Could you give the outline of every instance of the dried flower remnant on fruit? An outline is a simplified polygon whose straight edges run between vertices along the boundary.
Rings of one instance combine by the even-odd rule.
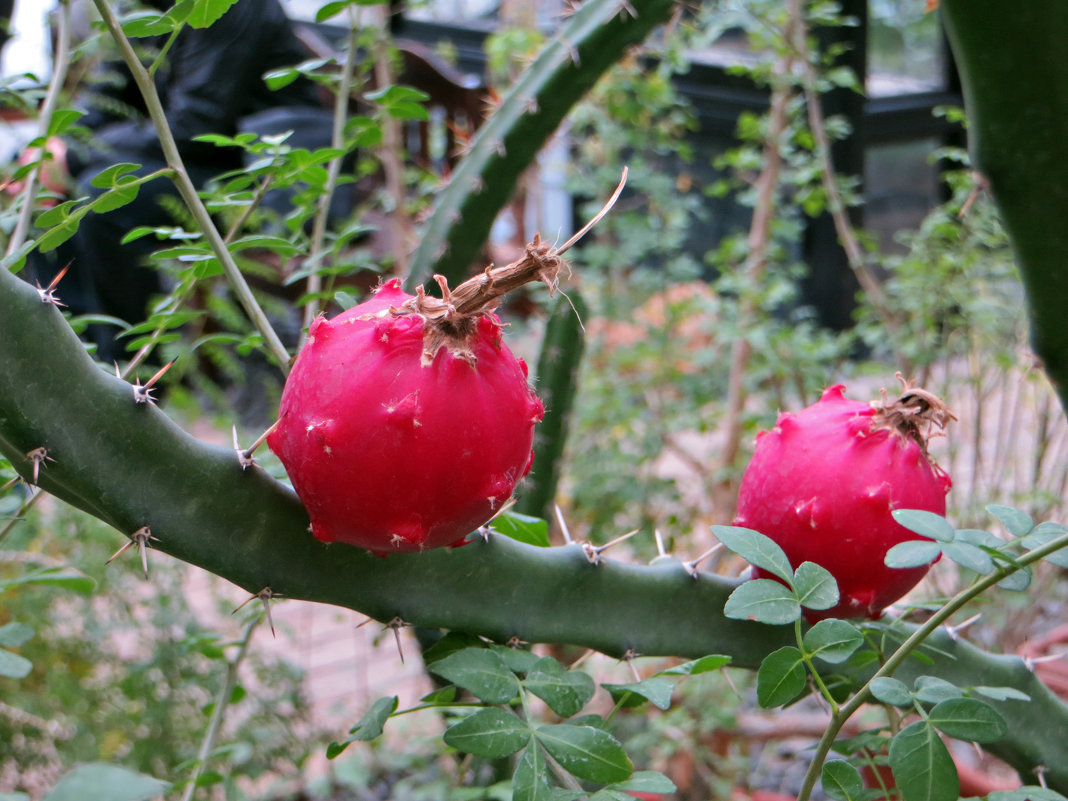
[[[491,267],[453,289],[438,275],[441,298],[405,293],[396,279],[379,287],[371,298],[331,319],[316,319],[283,389],[279,424],[266,441],[282,462],[310,517],[312,533],[322,541],[352,544],[383,555],[462,544],[509,501],[517,484],[531,470],[534,425],[543,418],[544,407],[529,385],[527,365],[504,344],[501,322],[493,311],[507,292],[534,281],[543,281],[553,292],[566,263],[561,257],[609,209],[622,192],[627,172],[603,210],[558,249],[535,237],[521,259],[503,267]]]
[[[920,509],[943,515],[951,478],[930,458],[926,447],[933,428],[941,429],[954,417],[939,398],[902,380],[904,392],[897,400],[866,403],[846,398],[841,384],[828,388],[817,403],[797,413],[782,413],[773,429],[759,434],[754,452],[740,485],[736,524],[757,530],[779,543],[795,568],[806,560],[828,569],[839,583],[840,603],[828,611],[808,614],[810,618],[829,617],[878,616],[884,608],[900,598],[921,580],[930,566],[896,570],[883,564],[887,550],[901,542],[921,538],[896,522],[891,513],[896,509]],[[757,575],[771,577],[758,569]]]

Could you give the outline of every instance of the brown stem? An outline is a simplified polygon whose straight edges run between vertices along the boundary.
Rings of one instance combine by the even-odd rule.
[[[771,235],[770,230],[776,207],[776,194],[782,169],[781,139],[787,127],[787,108],[794,91],[789,80],[796,56],[789,51],[782,58],[777,71],[780,78],[773,89],[769,114],[769,125],[764,147],[764,167],[756,182],[757,198],[748,235],[748,257],[742,269],[751,286],[759,282],[765,270]],[[721,468],[728,472],[736,460],[741,446],[743,414],[747,396],[744,378],[752,353],[752,345],[744,335],[733,341],[724,422],[726,437],[721,457]],[[716,508],[728,517],[733,515],[734,498],[731,485],[726,479],[717,489]],[[757,313],[757,305],[751,298],[743,297],[740,302],[739,318],[743,325]],[[801,19],[800,0],[790,0],[788,30]]]

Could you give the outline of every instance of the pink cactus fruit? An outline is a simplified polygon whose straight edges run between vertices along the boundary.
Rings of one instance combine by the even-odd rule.
[[[906,569],[887,568],[883,561],[888,550],[897,543],[923,538],[898,524],[890,513],[896,509],[920,509],[943,515],[951,478],[928,457],[927,440],[932,426],[943,427],[953,415],[936,396],[903,382],[904,390],[898,401],[865,403],[846,398],[841,384],[828,388],[817,403],[797,413],[781,413],[773,430],[759,433],[755,449],[740,486],[736,524],[760,531],[781,545],[794,568],[808,560],[828,569],[839,583],[840,603],[832,609],[805,613],[810,620],[832,617],[878,617],[883,609],[906,594],[926,575],[929,565]],[[758,570],[763,577],[774,577]]]
[[[499,318],[489,310],[461,318],[420,313],[433,300],[438,311],[442,301],[406,294],[395,279],[380,287],[371,298],[332,319],[316,319],[283,390],[279,424],[267,442],[281,460],[310,516],[313,534],[321,540],[343,542],[385,555],[461,544],[467,535],[489,520],[509,499],[518,481],[530,471],[534,425],[543,417],[543,406],[528,384],[527,366],[503,343]]]

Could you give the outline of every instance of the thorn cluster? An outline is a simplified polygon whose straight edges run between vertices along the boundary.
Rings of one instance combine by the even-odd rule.
[[[148,580],[147,549],[149,546],[150,541],[159,541],[157,537],[153,536],[149,526],[142,526],[130,535],[130,540],[126,543],[107,560],[105,564],[109,564],[126,551],[136,545],[139,551],[143,570],[144,578]]]
[[[30,451],[25,455],[27,460],[31,461],[33,465],[33,478],[32,483],[36,486],[39,481],[40,468],[47,462],[52,462],[56,461],[48,454],[47,450],[43,445]]]
[[[42,303],[52,305],[57,307],[66,305],[59,300],[55,293],[56,288],[71,266],[69,261],[55,276],[46,287],[42,288],[39,282],[35,286]]]
[[[258,592],[253,594],[233,610],[232,614],[235,614],[250,603],[257,600],[262,602],[264,609],[266,618],[273,636],[277,637],[271,613],[270,602],[275,598],[284,597],[280,594],[275,592],[268,586]]]
[[[172,367],[176,360],[172,360],[159,369],[143,386],[137,378],[133,387],[132,386],[135,403],[155,405],[156,400],[151,394],[157,381]]]

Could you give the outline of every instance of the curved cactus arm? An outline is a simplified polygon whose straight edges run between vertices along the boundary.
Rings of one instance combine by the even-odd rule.
[[[529,481],[522,489],[516,509],[522,513],[547,519],[551,513],[561,469],[573,404],[578,385],[578,373],[585,345],[582,321],[588,314],[588,307],[577,289],[558,300],[548,320],[539,355],[536,376],[538,393],[545,406],[545,415],[535,432],[534,460]]]
[[[1058,389],[1062,403],[1068,409],[1068,327],[1063,324],[1068,303],[1068,163],[1064,151],[1068,136],[1068,59],[1064,58],[1064,42],[1068,32],[1068,5],[1058,0],[1034,0],[1009,9],[994,0],[941,0],[941,10],[960,72],[971,123],[969,139],[976,166],[989,182],[1013,244],[1027,293],[1031,317],[1033,346]]]
[[[494,218],[509,199],[521,175],[569,111],[607,69],[618,61],[627,48],[641,42],[656,26],[666,21],[674,11],[676,0],[587,0],[571,15],[504,96],[499,105],[474,136],[468,150],[437,197],[433,211],[420,232],[420,242],[413,257],[409,285],[423,284],[433,272],[445,275],[452,284],[462,280],[488,237]]]
[[[465,630],[502,641],[514,635],[528,641],[574,643],[619,656],[629,649],[640,654],[695,657],[710,653],[730,654],[736,666],[754,668],[765,655],[790,641],[790,630],[727,619],[722,610],[733,583],[707,574],[695,579],[676,559],[645,567],[608,561],[592,565],[580,546],[539,549],[494,535],[459,549],[380,558],[348,546],[320,544],[307,531],[308,518],[292,491],[254,467],[243,471],[234,451],[205,444],[188,435],[155,406],[136,403],[132,387],[94,364],[55,307],[41,301],[37,291],[5,270],[0,272],[0,449],[29,480],[34,473],[27,453],[44,446],[52,460],[39,470],[41,487],[130,535],[148,525],[157,549],[210,571],[256,594],[268,586],[274,594],[350,607],[383,621],[398,617],[421,626]],[[1068,708],[1043,688],[1018,658],[989,655],[945,635],[935,644],[947,654],[932,664],[909,661],[899,676],[922,671],[964,684],[1012,686],[1032,695],[1033,703],[1008,702],[1003,710],[1013,725],[1007,738],[989,748],[1022,770],[1045,764],[1051,787],[1068,790],[1068,761],[1063,759],[1063,743],[1068,741]]]

